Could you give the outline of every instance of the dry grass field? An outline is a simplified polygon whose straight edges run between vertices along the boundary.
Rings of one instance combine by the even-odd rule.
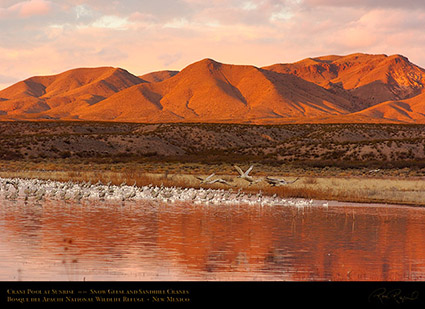
[[[130,185],[135,184],[139,186],[148,185],[205,188],[216,188],[237,190],[241,189],[247,192],[261,192],[270,195],[276,194],[281,197],[292,198],[302,198],[354,202],[400,204],[416,206],[425,206],[425,182],[423,177],[409,176],[408,170],[398,172],[402,178],[383,174],[379,176],[379,171],[374,173],[358,170],[346,170],[330,169],[321,173],[317,170],[303,169],[295,169],[285,174],[278,173],[279,168],[269,168],[269,173],[259,172],[254,168],[252,173],[255,179],[264,181],[252,185],[237,177],[237,171],[231,166],[213,165],[170,163],[163,166],[152,164],[147,165],[127,163],[114,166],[100,164],[82,165],[68,165],[64,163],[56,164],[51,163],[47,164],[40,163],[20,165],[15,162],[11,163],[1,162],[0,177],[13,177],[47,179],[63,181],[92,182],[111,183],[117,185],[124,183]],[[201,184],[196,176],[206,177],[214,172],[219,177],[227,181],[231,186],[224,184]],[[282,186],[272,186],[263,180],[266,174],[291,181],[299,178],[295,183]]]
[[[171,186],[229,188],[268,194],[277,194],[282,197],[324,199],[358,202],[394,203],[425,206],[425,125],[357,124],[309,124],[270,126],[218,124],[153,124],[69,122],[0,122],[0,177],[15,177],[98,182],[120,184],[124,182],[128,184],[146,185],[150,184]],[[299,177],[298,181],[289,185],[274,187],[263,181],[250,186],[237,176],[234,163],[246,169],[253,163],[252,177],[262,179],[268,175],[292,180]],[[209,185],[201,184],[195,176],[206,176],[215,173],[233,185],[215,184]]]

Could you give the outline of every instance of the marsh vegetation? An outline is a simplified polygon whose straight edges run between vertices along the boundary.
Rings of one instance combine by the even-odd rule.
[[[195,176],[205,176],[214,173],[246,191],[261,191],[266,194],[277,194],[283,197],[298,197],[352,201],[425,205],[425,125],[377,124],[314,124],[280,125],[192,124],[150,124],[91,122],[0,122],[0,176],[64,180],[121,183],[144,185],[150,184],[189,187],[227,187],[223,184],[201,185]],[[287,186],[273,187],[264,182],[251,185],[236,177],[235,163],[246,169],[254,163],[253,176],[260,179],[270,175],[293,179],[300,176],[300,181]]]

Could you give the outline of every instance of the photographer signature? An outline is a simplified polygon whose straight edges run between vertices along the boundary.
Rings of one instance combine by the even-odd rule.
[[[410,301],[414,301],[418,299],[419,299],[419,293],[418,291],[414,291],[409,294],[403,295],[403,293],[401,289],[394,289],[388,290],[385,288],[378,288],[369,295],[369,302],[372,302],[374,300],[378,300],[382,305],[386,302],[394,302],[398,304],[402,304]]]

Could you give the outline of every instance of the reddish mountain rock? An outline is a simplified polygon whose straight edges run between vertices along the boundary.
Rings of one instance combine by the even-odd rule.
[[[99,68],[86,68],[74,69],[57,75],[33,77],[17,83],[0,92],[0,96],[3,100],[0,104],[0,110],[15,119],[38,118],[52,118],[57,119],[78,118],[78,113],[91,105],[95,104],[116,93],[121,91],[126,88],[144,82],[141,79],[120,68],[104,67]]]
[[[382,102],[406,99],[417,95],[421,93],[425,84],[425,70],[409,62],[408,59],[400,55],[394,55],[390,56],[382,55],[353,54],[346,56],[329,56],[305,59],[301,61],[291,64],[278,64],[267,67],[265,69],[281,73],[292,74],[319,85],[350,100],[358,111]]]
[[[327,56],[305,59],[294,63],[273,65],[260,68],[254,66],[225,64],[209,59],[198,61],[179,71],[157,71],[138,77],[123,69],[110,67],[74,69],[57,75],[32,77],[0,91],[0,119],[40,119],[151,122],[213,122],[258,123],[339,122],[425,122],[425,70],[413,64],[406,58],[400,55],[381,55],[353,54],[345,56]]]
[[[150,82],[150,83],[163,81],[171,77],[172,77],[178,73],[179,73],[179,71],[165,70],[161,71],[159,71],[148,73],[139,77],[145,81]]]

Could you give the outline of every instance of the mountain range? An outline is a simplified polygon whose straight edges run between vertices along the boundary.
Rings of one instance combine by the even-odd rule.
[[[138,122],[145,123],[188,122],[276,124],[291,123],[391,122],[406,123],[425,123],[425,69],[412,63],[403,55],[375,55],[358,53],[342,56],[333,55],[306,59],[293,63],[280,63],[264,67],[226,64],[210,59],[204,59],[189,65],[180,71],[159,71],[137,76],[121,68],[106,67],[73,69],[56,75],[31,77],[0,91],[0,120],[72,120]]]

